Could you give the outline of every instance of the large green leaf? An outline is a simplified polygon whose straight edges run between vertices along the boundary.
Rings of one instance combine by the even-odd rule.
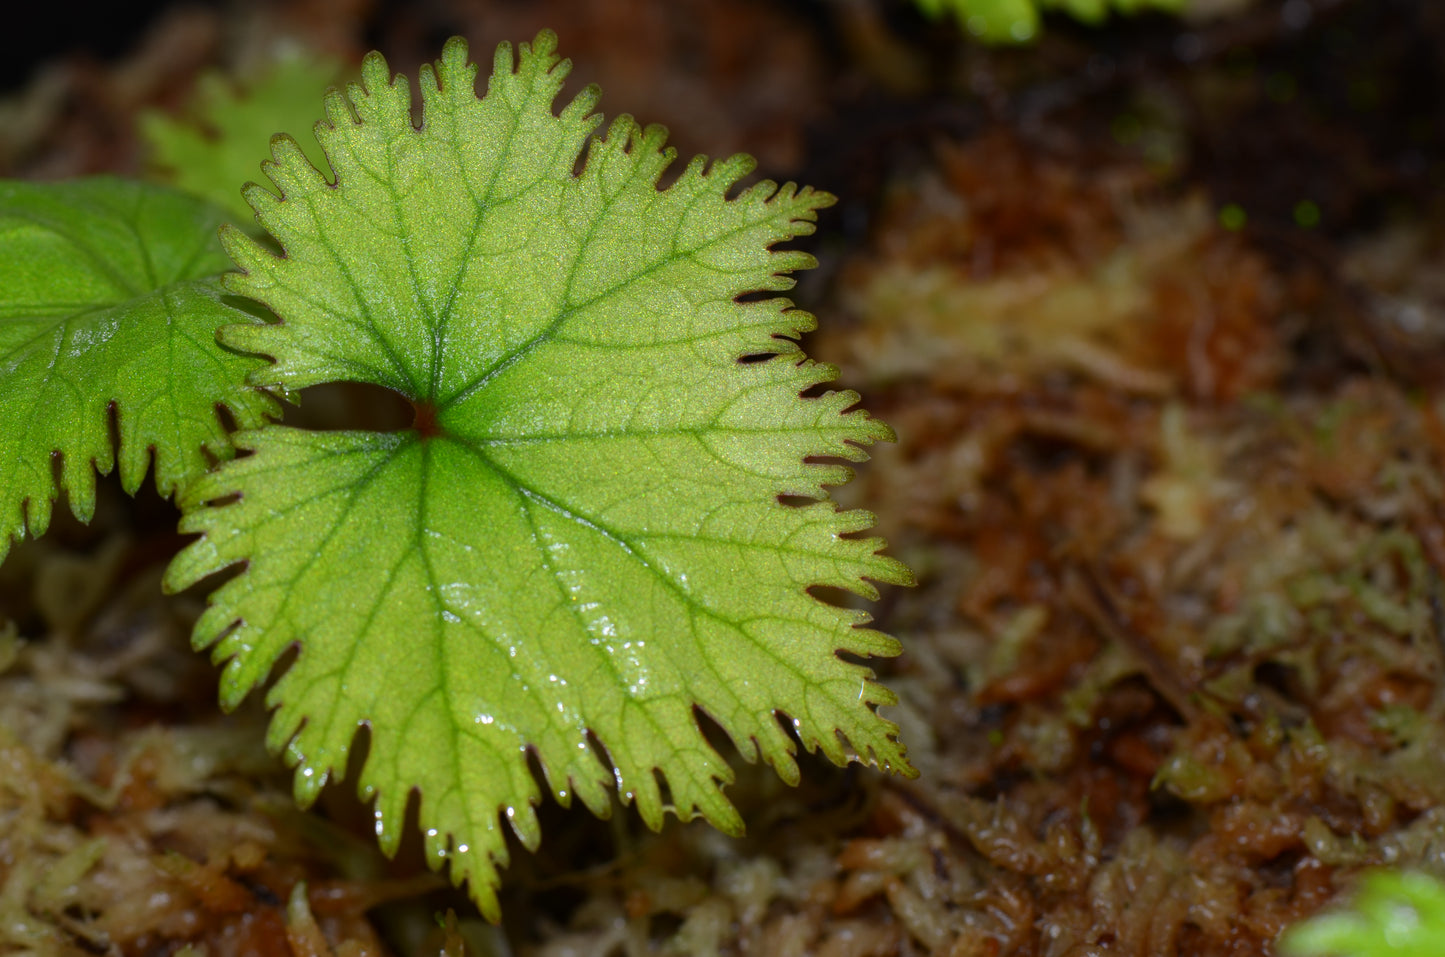
[[[861,446],[891,435],[845,392],[799,397],[836,373],[803,358],[793,338],[813,322],[783,299],[738,303],[740,294],[790,287],[781,273],[813,264],[810,256],[769,247],[808,231],[827,195],[764,182],[726,198],[752,160],[694,161],[667,190],[656,185],[673,156],[659,127],[641,130],[626,116],[590,146],[582,174],[573,168],[597,121],[591,88],[554,116],[552,106],[567,70],[545,32],[519,54],[500,46],[487,95],[479,100],[463,42],[449,42],[435,71],[422,67],[423,124],[413,126],[408,87],[373,53],[347,100],[333,93],[319,137],[338,179],[330,186],[291,142],[278,139],[269,173],[282,197],[253,186],[247,195],[285,255],[277,256],[233,229],[223,238],[241,270],[227,285],[270,306],[282,323],[226,329],[224,342],[275,358],[253,381],[288,389],[344,379],[394,388],[416,407],[416,426],[403,432],[314,432],[276,427],[238,435],[244,455],[186,491],[183,531],[203,533],[171,566],[171,588],[240,562],[247,570],[219,588],[194,637],[225,662],[223,700],[234,706],[294,644],[300,653],[272,690],[272,743],[297,764],[296,795],[304,804],[344,768],[358,727],[371,729],[360,792],[377,800],[377,831],[385,850],[395,850],[413,788],[431,861],[449,861],[488,915],[496,916],[496,867],[507,859],[499,813],[528,847],[537,844],[535,756],[555,797],[605,813],[614,784],[654,828],[668,809],[737,832],[742,822],[720,790],[732,773],[700,731],[694,708],[711,716],[749,759],[760,754],[793,781],[795,739],[840,763],[856,757],[911,774],[892,726],[874,708],[895,699],[861,666],[838,655],[895,655],[894,639],[860,627],[867,615],[820,602],[806,590],[822,584],[874,597],[869,579],[904,583],[909,572],[856,533],[872,516],[835,510],[822,486],[847,480],[847,468],[805,457],[864,458]],[[781,504],[779,495],[816,499],[804,508]]]
[[[139,488],[154,452],[157,489],[165,496],[232,452],[217,406],[224,406],[240,426],[257,426],[277,410],[274,398],[245,385],[246,374],[262,363],[218,346],[214,334],[219,325],[260,321],[229,305],[217,275],[229,265],[215,236],[223,211],[168,189],[108,178],[50,184],[0,181],[0,560],[14,539],[42,533],[48,526],[57,489],[53,460],[59,455],[60,482],[77,517],[88,520],[94,508],[95,470],[108,474],[115,461],[109,416],[117,418],[121,483],[129,493]]]

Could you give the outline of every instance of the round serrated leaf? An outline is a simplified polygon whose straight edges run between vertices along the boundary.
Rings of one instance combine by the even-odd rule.
[[[823,486],[847,480],[846,467],[809,458],[863,459],[862,446],[892,434],[843,392],[800,396],[836,373],[803,358],[794,339],[813,322],[783,299],[739,303],[742,294],[789,287],[782,273],[813,264],[810,256],[771,247],[808,231],[829,195],[763,182],[728,197],[752,161],[694,162],[664,191],[657,180],[673,158],[660,128],[640,129],[625,116],[596,141],[591,88],[555,116],[551,107],[567,71],[546,32],[519,53],[500,47],[486,97],[477,98],[463,42],[449,42],[435,70],[422,68],[422,126],[413,126],[409,88],[374,54],[346,98],[331,94],[318,136],[337,179],[330,186],[293,144],[279,140],[268,173],[280,195],[252,186],[248,195],[282,257],[231,230],[225,244],[242,271],[227,286],[268,305],[282,322],[225,330],[224,342],[275,359],[253,381],[287,389],[340,379],[394,388],[417,410],[414,428],[397,433],[315,432],[273,427],[237,437],[249,452],[187,490],[183,530],[203,534],[169,570],[174,588],[241,561],[248,568],[218,590],[194,637],[226,663],[222,695],[234,704],[295,644],[300,652],[272,691],[272,743],[297,762],[296,794],[304,803],[344,767],[358,727],[371,729],[360,790],[375,799],[382,847],[393,850],[414,788],[431,860],[448,860],[487,914],[496,916],[496,867],[507,860],[501,818],[531,847],[538,840],[534,754],[555,797],[605,813],[613,785],[657,828],[666,809],[736,832],[742,823],[720,789],[732,774],[701,732],[694,709],[710,714],[743,753],[796,780],[795,739],[840,763],[856,757],[910,773],[894,728],[874,708],[893,699],[866,668],[838,655],[895,655],[895,641],[861,626],[868,616],[818,601],[807,589],[824,585],[873,596],[870,580],[906,582],[908,571],[855,534],[873,520],[827,503]],[[780,495],[814,498],[805,508],[782,504]]]

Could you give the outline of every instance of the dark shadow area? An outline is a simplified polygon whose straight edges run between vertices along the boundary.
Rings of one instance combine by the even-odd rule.
[[[413,404],[399,393],[387,388],[364,383],[343,382],[318,385],[301,390],[297,403],[286,407],[282,423],[289,426],[321,431],[357,430],[384,432],[401,431],[412,427],[415,417]]]

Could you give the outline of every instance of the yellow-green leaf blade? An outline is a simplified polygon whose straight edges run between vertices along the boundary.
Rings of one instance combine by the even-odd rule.
[[[593,90],[552,113],[565,70],[545,33],[515,61],[504,45],[485,97],[477,98],[464,45],[454,40],[423,79],[423,125],[413,126],[408,89],[373,55],[346,103],[332,96],[320,137],[338,179],[332,187],[284,140],[268,170],[278,191],[251,190],[259,221],[285,248],[280,257],[232,230],[225,242],[242,270],[227,285],[270,306],[282,322],[226,330],[224,342],[275,358],[254,380],[288,390],[341,378],[394,388],[418,409],[417,427],[397,434],[313,433],[271,427],[238,438],[253,453],[221,468],[186,495],[184,530],[204,533],[171,567],[171,588],[244,561],[247,570],[219,589],[194,638],[227,662],[223,696],[238,701],[294,642],[298,657],[273,690],[273,745],[288,747],[303,800],[342,768],[357,728],[371,729],[361,791],[376,798],[382,844],[394,848],[413,787],[430,851],[494,914],[496,866],[506,861],[498,813],[529,846],[538,839],[528,753],[536,755],[554,795],[606,811],[606,789],[616,785],[654,827],[668,809],[736,832],[742,822],[721,791],[731,772],[698,728],[695,708],[715,717],[742,751],[795,780],[794,738],[840,762],[855,756],[910,773],[894,727],[874,709],[893,700],[865,668],[838,655],[896,654],[893,640],[860,627],[867,616],[819,602],[807,589],[822,584],[873,596],[872,581],[907,582],[908,571],[856,534],[873,520],[827,503],[824,486],[847,480],[847,468],[811,457],[857,460],[890,430],[856,410],[851,392],[800,397],[836,372],[803,359],[795,340],[814,320],[783,301],[737,303],[740,294],[791,286],[784,273],[811,265],[811,256],[772,248],[808,231],[828,195],[765,183],[727,196],[752,161],[694,162],[664,191],[657,182],[672,158],[661,131],[621,119],[591,145]],[[789,494],[818,500],[802,509],[778,501]]]

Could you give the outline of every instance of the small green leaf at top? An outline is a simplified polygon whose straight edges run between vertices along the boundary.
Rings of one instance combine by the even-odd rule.
[[[202,75],[186,115],[176,118],[155,110],[140,116],[140,132],[149,146],[151,167],[163,180],[226,208],[233,216],[248,222],[253,212],[241,195],[241,184],[257,178],[261,162],[267,157],[271,137],[281,131],[307,129],[319,118],[318,97],[343,73],[341,64],[329,57],[295,50],[259,70],[254,78],[244,84],[215,72]],[[325,156],[312,139],[305,147],[309,160],[326,171]]]
[[[876,598],[873,582],[908,583],[910,572],[860,533],[873,516],[838,510],[825,495],[889,428],[856,409],[853,392],[800,396],[837,373],[804,358],[795,339],[814,322],[784,299],[738,301],[744,294],[790,288],[787,272],[813,265],[810,255],[771,247],[809,232],[827,194],[764,182],[727,195],[753,167],[748,157],[692,162],[666,190],[657,185],[674,156],[660,127],[640,128],[625,115],[596,139],[595,87],[552,112],[568,67],[547,31],[519,51],[500,45],[485,97],[460,39],[421,72],[421,125],[413,125],[409,84],[372,53],[348,94],[330,93],[317,135],[336,177],[333,185],[284,137],[266,170],[277,192],[251,186],[246,194],[281,256],[232,229],[223,240],[239,268],[227,285],[275,311],[279,324],[227,328],[224,342],[275,360],[252,377],[255,385],[290,390],[342,379],[392,388],[415,408],[409,430],[314,432],[276,426],[237,435],[242,455],[186,490],[182,531],[200,534],[168,570],[168,587],[181,588],[237,563],[246,569],[217,590],[193,637],[223,662],[222,699],[233,707],[294,644],[300,651],[267,698],[276,711],[269,741],[296,765],[295,794],[304,805],[344,769],[358,728],[370,728],[360,793],[374,800],[382,848],[395,851],[413,789],[430,861],[469,883],[480,908],[495,920],[497,869],[507,861],[503,827],[537,845],[535,756],[551,794],[605,815],[614,786],[655,829],[667,810],[738,833],[742,820],[721,791],[733,774],[698,726],[697,709],[719,724],[746,758],[761,757],[794,782],[796,742],[839,763],[858,759],[911,775],[895,726],[875,710],[896,700],[855,657],[897,654],[895,639],[863,627],[867,614],[821,602],[807,590],[822,585]]]
[[[1096,26],[1102,24],[1111,12],[1132,15],[1154,10],[1178,14],[1183,8],[1186,0],[915,0],[916,5],[926,16],[936,19],[949,12],[967,32],[987,44],[1018,44],[1032,42],[1039,37],[1042,13],[1056,9],[1062,10],[1080,22]]]
[[[59,490],[67,491],[72,512],[84,522],[94,512],[95,472],[108,473],[119,457],[121,485],[134,494],[154,457],[156,487],[164,497],[232,453],[220,407],[242,427],[257,427],[279,411],[275,398],[246,384],[246,375],[263,363],[219,345],[215,337],[218,326],[262,322],[230,304],[218,276],[229,264],[215,236],[225,212],[174,190],[104,177],[53,184],[0,181],[0,560],[14,540],[46,531]],[[116,419],[119,447],[112,447],[111,415]]]

